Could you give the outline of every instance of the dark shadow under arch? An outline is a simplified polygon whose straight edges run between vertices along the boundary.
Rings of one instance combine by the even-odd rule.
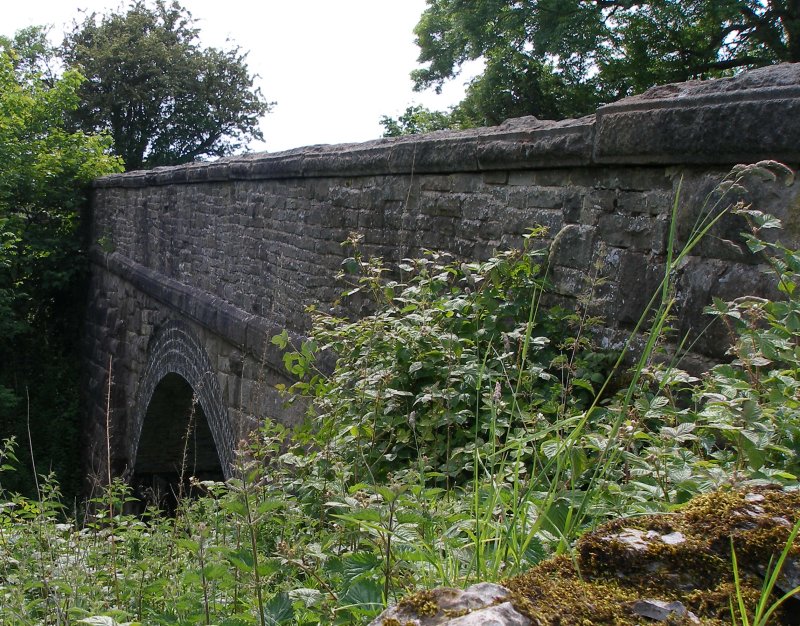
[[[198,480],[223,480],[224,476],[212,434],[202,407],[196,400],[195,394],[188,382],[179,374],[169,373],[157,384],[145,414],[133,471],[134,493],[165,510],[170,510],[181,496],[190,495],[193,490],[188,478],[194,477]]]
[[[184,441],[197,448],[189,458],[197,469],[221,473],[221,477],[228,478],[232,475],[234,439],[216,374],[208,354],[188,325],[178,321],[170,321],[162,326],[151,340],[148,352],[148,363],[140,379],[131,423],[128,456],[134,475],[169,473],[180,469],[183,463]],[[192,464],[183,468],[191,475]]]

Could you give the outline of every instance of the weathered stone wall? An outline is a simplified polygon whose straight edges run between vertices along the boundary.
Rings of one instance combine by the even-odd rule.
[[[595,295],[598,309],[608,322],[607,340],[613,343],[632,328],[663,275],[673,199],[681,187],[677,224],[679,244],[686,240],[707,195],[735,163],[775,159],[796,167],[800,156],[800,67],[783,65],[720,81],[666,86],[600,109],[595,116],[556,123],[523,118],[492,128],[335,146],[316,146],[275,154],[259,154],[188,166],[112,176],[96,181],[93,220],[94,262],[88,348],[91,400],[89,442],[101,442],[105,414],[103,402],[109,356],[113,354],[112,421],[119,442],[114,453],[122,466],[131,462],[135,404],[152,334],[171,319],[186,322],[210,358],[235,438],[244,433],[263,415],[291,422],[269,384],[281,380],[279,355],[265,340],[284,326],[301,335],[308,325],[306,305],[331,306],[342,288],[334,279],[347,252],[340,244],[353,230],[363,235],[364,251],[393,261],[429,249],[446,250],[462,257],[486,258],[496,249],[520,245],[525,230],[540,223],[550,229],[552,281],[559,298],[567,305],[585,290],[596,263],[606,282]],[[771,290],[757,263],[738,242],[741,218],[728,218],[687,258],[677,277],[678,329],[690,333],[711,296],[726,298]],[[750,201],[785,220],[784,237],[797,244],[800,185],[781,186],[750,179]],[[724,348],[724,336],[712,330],[695,343],[695,352],[716,358]]]
[[[223,470],[227,475],[236,443],[257,426],[256,416],[280,417],[286,414],[281,399],[274,391],[274,385],[287,380],[226,337],[180,313],[173,303],[148,291],[129,273],[110,262],[106,266],[93,265],[89,308],[85,330],[86,364],[85,387],[88,419],[84,433],[89,487],[106,482],[106,417],[110,409],[112,468],[113,475],[131,476],[144,417],[156,386],[170,371],[179,374],[191,384],[211,428]],[[109,391],[108,379],[109,365],[112,373],[112,384]],[[184,423],[176,421],[176,428],[184,429]]]

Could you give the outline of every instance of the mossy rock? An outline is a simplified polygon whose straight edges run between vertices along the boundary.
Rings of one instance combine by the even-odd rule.
[[[580,539],[573,557],[556,557],[519,576],[502,581],[509,594],[497,592],[494,604],[512,604],[515,614],[524,616],[529,624],[540,626],[592,626],[596,625],[697,624],[712,626],[732,623],[730,601],[736,602],[731,546],[736,550],[741,582],[740,591],[747,607],[754,608],[760,595],[765,571],[783,550],[796,520],[800,517],[800,491],[766,487],[719,491],[695,498],[678,512],[617,520],[604,525]],[[400,603],[405,609],[401,623],[427,626],[489,623],[504,626],[508,623],[493,617],[483,622],[477,613],[469,623],[464,615],[486,610],[478,606],[456,617],[452,615],[453,601],[448,602],[449,611],[435,605],[436,592],[423,592]],[[770,603],[800,584],[800,541],[795,540]],[[794,594],[770,620],[772,626],[800,624],[800,594]],[[375,626],[396,625],[387,612],[373,622]],[[414,614],[414,597],[425,598],[424,613]]]

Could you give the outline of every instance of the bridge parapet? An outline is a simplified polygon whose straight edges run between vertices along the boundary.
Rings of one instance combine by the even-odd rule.
[[[685,241],[706,197],[734,163],[774,159],[797,167],[800,158],[800,66],[787,64],[750,72],[730,79],[665,86],[599,109],[596,115],[558,122],[521,118],[496,127],[334,146],[314,146],[273,154],[256,154],[191,165],[104,177],[95,182],[92,238],[101,245],[93,251],[92,303],[88,323],[89,397],[94,399],[88,433],[93,442],[103,429],[108,356],[114,354],[113,419],[120,469],[133,463],[125,443],[135,436],[132,415],[154,331],[178,319],[186,323],[210,358],[231,425],[231,438],[240,437],[263,416],[291,422],[298,414],[285,411],[271,385],[283,381],[279,355],[267,341],[272,332],[286,326],[299,336],[309,327],[305,306],[333,307],[340,290],[334,278],[347,251],[339,244],[354,230],[363,236],[364,252],[396,260],[436,248],[467,258],[486,258],[496,249],[520,245],[525,230],[537,224],[549,227],[554,298],[568,306],[586,287],[586,278],[598,258],[606,283],[596,295],[598,311],[608,322],[610,343],[630,331],[663,274],[671,209],[678,186],[682,185],[678,216],[679,243]],[[771,293],[757,262],[737,240],[744,223],[731,215],[687,259],[677,279],[678,331],[693,334],[709,298]],[[783,237],[796,246],[800,237],[800,185],[776,186],[752,179],[747,200],[785,220]],[[704,334],[694,346],[699,353],[716,359],[724,349],[724,332],[720,329]]]
[[[596,114],[575,120],[551,121],[528,117],[512,119],[498,126],[460,131],[440,131],[424,135],[380,139],[364,143],[310,146],[272,154],[260,153],[177,167],[166,167],[108,176],[96,181],[96,187],[129,187],[229,181],[399,174],[430,174],[603,165],[702,164],[711,165],[732,164],[769,159],[792,163],[800,162],[800,71],[797,64],[785,64],[752,71],[733,78],[665,85],[600,108]]]

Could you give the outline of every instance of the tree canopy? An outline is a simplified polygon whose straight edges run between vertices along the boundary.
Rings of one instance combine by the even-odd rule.
[[[73,130],[66,118],[79,104],[78,90],[84,78],[71,69],[54,78],[42,61],[47,42],[40,28],[21,31],[14,39],[0,38],[0,355],[0,431],[5,436],[30,436],[44,466],[39,470],[59,469],[68,484],[69,470],[75,470],[78,423],[77,413],[78,341],[82,307],[81,282],[86,266],[79,226],[79,213],[85,202],[89,181],[98,176],[122,169],[118,159],[110,155],[110,139]],[[17,485],[24,486],[29,477],[20,476]]]
[[[77,126],[87,132],[106,131],[111,135],[115,152],[125,161],[126,170],[185,163],[199,158],[223,156],[242,148],[249,140],[262,138],[258,121],[271,107],[256,86],[246,64],[246,56],[237,46],[227,50],[201,47],[192,14],[175,1],[157,0],[151,4],[143,0],[136,0],[123,12],[114,12],[103,15],[92,14],[76,25],[64,40],[62,55],[67,66],[78,68],[88,79],[78,88],[81,101],[74,115]]]
[[[420,51],[419,62],[424,65],[412,73],[416,89],[437,88],[456,76],[467,60],[484,59],[485,70],[469,84],[465,100],[458,106],[460,119],[469,119],[476,125],[496,124],[510,117],[529,115],[554,119],[590,114],[600,104],[642,91],[653,85],[721,75],[733,71],[785,61],[800,61],[800,2],[796,0],[582,0],[430,0],[415,30]]]
[[[382,116],[380,123],[384,128],[383,137],[392,137],[413,134],[427,133],[447,129],[456,129],[460,127],[460,122],[452,112],[434,111],[419,105],[411,105],[396,119],[389,116]]]

